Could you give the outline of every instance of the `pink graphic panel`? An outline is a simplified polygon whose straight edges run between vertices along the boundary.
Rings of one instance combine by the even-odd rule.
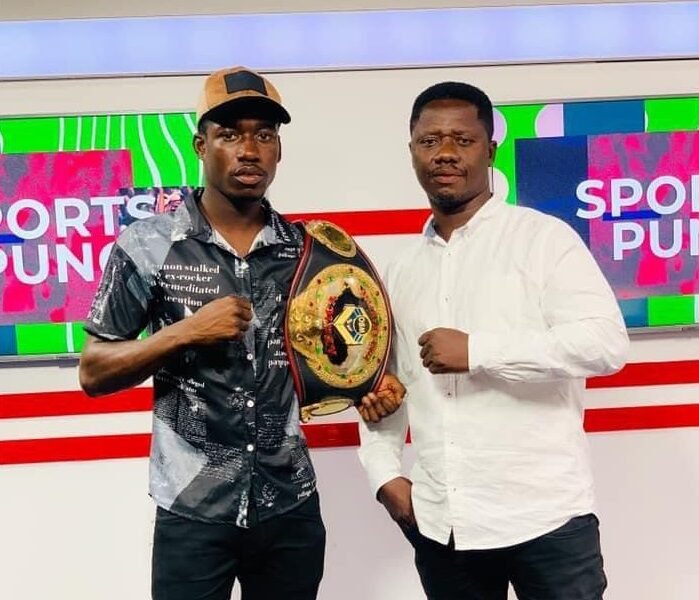
[[[130,152],[123,150],[0,155],[0,324],[81,321],[86,315],[101,275],[100,259],[104,260],[119,229],[118,206],[125,201],[118,198],[119,189],[132,185]]]
[[[590,248],[620,299],[640,298],[651,295],[693,294],[699,292],[699,267],[696,254],[698,240],[691,240],[691,218],[698,219],[699,214],[692,213],[692,176],[699,177],[699,132],[591,135],[588,141],[588,178],[601,181],[601,189],[595,189],[593,194],[605,200],[605,217],[589,219]],[[621,216],[612,216],[613,188],[616,179],[617,198],[638,197],[638,201],[629,206],[620,206],[625,201],[617,202]],[[672,214],[660,214],[658,206],[674,206]],[[656,189],[651,193],[657,203],[649,203],[649,186]],[[630,223],[638,224],[637,231],[629,231]]]

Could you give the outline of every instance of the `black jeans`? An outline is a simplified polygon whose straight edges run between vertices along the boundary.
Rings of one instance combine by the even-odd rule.
[[[158,507],[156,515],[152,570],[152,600],[230,600],[234,581],[239,579],[243,600],[315,600],[323,572],[326,531],[321,518],[318,495],[314,494],[298,507],[247,530],[233,525],[204,523],[180,517]]]
[[[404,529],[404,533],[414,547],[416,566],[424,589],[429,600],[507,600],[508,583],[512,583],[519,600],[600,600],[607,585],[600,547],[598,521],[595,515],[590,514],[572,519],[556,530],[530,541],[502,549],[458,551],[454,549],[453,538],[446,547],[421,535],[416,528]]]

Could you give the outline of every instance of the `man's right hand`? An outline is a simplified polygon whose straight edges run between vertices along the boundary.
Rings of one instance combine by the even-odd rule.
[[[188,343],[196,345],[206,345],[235,340],[240,340],[248,329],[253,316],[251,303],[248,299],[231,295],[216,299],[206,304],[190,317],[180,322],[182,327],[186,328],[186,336]]]
[[[215,300],[203,306],[191,316],[164,327],[152,335],[140,340],[133,340],[109,342],[88,336],[82,351],[79,373],[81,386],[89,396],[98,396],[122,390],[142,382],[163,366],[170,356],[190,345],[208,345],[240,339],[248,329],[253,316],[251,304],[247,299],[233,296],[227,296]]]
[[[412,482],[408,479],[404,477],[398,477],[383,485],[379,490],[378,495],[378,499],[385,507],[393,520],[403,527],[414,527],[416,524],[411,497]]]
[[[375,393],[372,392],[363,397],[361,403],[356,408],[365,422],[377,423],[383,418],[393,413],[399,408],[402,403],[406,393],[406,389],[397,377],[389,373],[385,373],[381,381],[379,387]]]

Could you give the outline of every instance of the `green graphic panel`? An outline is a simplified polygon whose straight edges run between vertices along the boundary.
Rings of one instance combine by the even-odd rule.
[[[164,118],[167,128],[182,154],[185,171],[185,177],[182,184],[189,185],[202,185],[200,162],[197,157],[193,149],[192,143],[192,139],[195,127],[194,117],[186,114],[165,114]]]
[[[163,115],[145,115],[143,119],[144,136],[149,147],[143,149],[151,154],[152,160],[151,169],[154,169],[162,183],[186,185],[186,171],[182,151],[177,147],[167,126]]]
[[[648,300],[648,322],[650,326],[662,326],[694,324],[695,320],[695,296],[691,295],[683,295],[681,296],[666,296],[650,297]]]
[[[195,130],[194,114],[189,113],[171,113],[167,114],[144,114],[17,118],[0,118],[0,153],[21,153],[128,149],[131,153],[134,187],[201,185],[203,181],[200,163],[192,148],[192,137]]]
[[[69,352],[66,324],[62,323],[58,324],[51,323],[49,324],[20,324],[16,326],[17,350],[19,355],[35,355],[61,353],[65,353]]]
[[[671,98],[669,99],[656,99],[646,100],[645,107],[647,118],[646,132],[667,132],[681,130],[699,130],[699,98]]]
[[[17,118],[0,120],[0,130],[2,153],[54,152],[59,151],[60,126],[59,119],[51,118]]]
[[[509,191],[507,197],[507,202],[512,204],[516,203],[515,139],[533,138],[537,136],[535,126],[537,116],[544,105],[536,105],[525,105],[505,106],[497,107],[505,119],[506,127],[506,135],[498,147],[494,166],[503,172],[509,184]]]
[[[78,141],[78,137],[82,130],[83,117],[67,117],[55,119],[60,122],[59,131],[59,137],[55,142],[56,150],[65,151],[78,151],[80,145]],[[4,127],[4,123],[0,121],[0,132]]]
[[[76,352],[80,352],[84,346],[87,335],[83,328],[83,323],[71,323],[67,325],[71,328],[72,333],[74,350]]]

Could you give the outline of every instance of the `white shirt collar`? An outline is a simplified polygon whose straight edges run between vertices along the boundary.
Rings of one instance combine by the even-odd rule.
[[[476,213],[467,223],[455,230],[452,235],[459,235],[467,231],[472,231],[486,221],[496,214],[505,203],[504,199],[498,197],[494,194]],[[436,230],[434,222],[434,217],[430,216],[423,227],[423,234],[428,241],[441,244],[445,243]]]

